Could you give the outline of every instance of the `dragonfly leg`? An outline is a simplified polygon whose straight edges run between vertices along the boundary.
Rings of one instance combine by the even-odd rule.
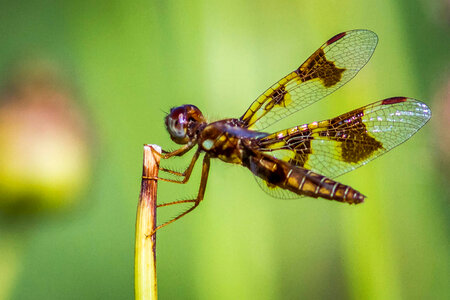
[[[156,227],[156,228],[152,233],[148,235],[148,237],[152,236],[156,231],[174,222],[187,214],[195,209],[199,204],[203,200],[207,182],[209,172],[210,164],[210,158],[206,154],[203,160],[201,180],[197,197],[196,199],[175,201],[168,203],[158,205],[158,207],[168,206],[177,204],[188,203],[192,202],[193,206],[176,217],[167,222],[164,223]]]
[[[164,172],[169,173],[176,176],[185,176],[185,174],[187,171],[187,170],[183,172],[180,172],[165,168],[160,167],[159,170],[160,171]]]
[[[183,184],[185,184],[189,179],[196,162],[201,152],[197,151],[196,151],[187,169],[183,172],[182,173],[173,171],[168,169],[164,169],[160,168],[161,171],[163,171],[179,176],[183,176],[184,178],[180,180],[175,180],[158,177],[148,177],[144,176],[142,177],[143,179],[152,180],[160,180],[168,182]]]
[[[164,150],[162,150],[162,153],[160,153],[152,148],[151,148],[154,155],[157,155],[164,159],[166,159],[170,158],[174,156],[181,156],[183,155],[190,150],[195,146],[195,143],[187,143],[187,144],[178,149],[174,150],[175,151],[168,152]]]

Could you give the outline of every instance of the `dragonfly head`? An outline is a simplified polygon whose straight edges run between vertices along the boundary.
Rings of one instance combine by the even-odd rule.
[[[166,127],[170,135],[172,140],[178,144],[187,144],[191,138],[195,138],[196,133],[198,127],[206,122],[206,121],[201,112],[196,106],[192,105],[183,105],[171,109],[169,114],[166,116],[165,121]]]

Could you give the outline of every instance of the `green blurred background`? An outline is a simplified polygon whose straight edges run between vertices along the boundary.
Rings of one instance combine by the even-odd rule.
[[[191,214],[158,232],[157,242],[159,297],[163,299],[443,299],[450,297],[449,222],[450,137],[448,131],[450,124],[450,6],[446,0],[312,1],[55,1],[2,1],[0,12],[0,79],[5,87],[11,79],[11,65],[20,65],[22,60],[50,62],[64,88],[56,87],[83,117],[83,134],[76,140],[86,155],[68,156],[63,159],[66,164],[81,166],[61,193],[40,211],[23,213],[6,211],[0,217],[0,299],[133,299],[134,225],[140,183],[143,143],[155,143],[166,149],[175,149],[164,127],[163,118],[170,107],[190,103],[195,104],[211,119],[240,116],[260,93],[296,67],[334,34],[350,29],[365,28],[375,31],[380,39],[377,50],[369,63],[351,83],[319,103],[274,126],[273,130],[331,117],[375,101],[393,96],[407,96],[422,100],[433,109],[433,119],[408,142],[378,160],[338,179],[369,196],[364,205],[354,206],[307,198],[291,201],[273,199],[260,190],[248,170],[213,160],[204,202]],[[166,202],[195,195],[200,174],[198,165],[188,186],[159,185],[159,201]],[[56,197],[50,180],[49,191],[33,194],[35,198]],[[189,158],[163,163],[181,170]],[[161,211],[160,223],[177,213]],[[41,139],[38,134],[30,143],[30,148]],[[60,147],[62,157],[69,149]]]

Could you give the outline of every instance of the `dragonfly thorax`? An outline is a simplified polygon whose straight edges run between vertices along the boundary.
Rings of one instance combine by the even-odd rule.
[[[168,131],[170,135],[172,140],[178,144],[187,144],[191,139],[195,139],[196,134],[197,130],[201,125],[206,123],[205,119],[200,110],[196,106],[192,105],[184,105],[170,109],[172,110],[170,112],[165,119],[165,124]]]

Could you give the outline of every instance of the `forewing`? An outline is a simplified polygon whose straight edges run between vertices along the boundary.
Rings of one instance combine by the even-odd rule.
[[[241,118],[246,127],[256,130],[261,130],[291,114],[310,105],[336,90],[352,79],[371,57],[378,41],[377,35],[373,32],[368,30],[353,30],[338,34],[326,42],[303,63],[300,67],[283,78],[257,98]]]
[[[403,97],[396,97],[379,101],[328,120],[303,125],[280,131],[263,138],[259,139],[259,150],[269,152],[274,156],[295,165],[300,166],[331,178],[336,177],[361,166],[373,159],[387,152],[408,139],[422,127],[431,118],[431,111],[427,105],[417,100]]]

